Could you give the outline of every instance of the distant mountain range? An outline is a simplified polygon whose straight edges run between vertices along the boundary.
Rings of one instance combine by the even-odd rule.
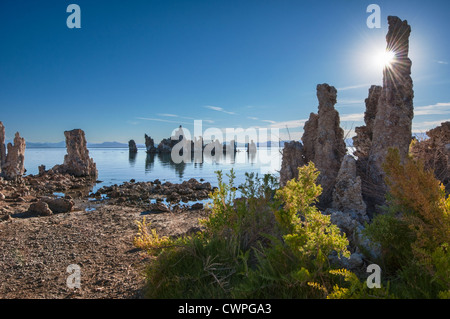
[[[91,143],[87,143],[88,148],[128,148],[128,143],[115,142]],[[65,141],[60,142],[52,143],[43,142],[45,143],[40,143],[26,142],[26,148],[65,148]],[[279,147],[284,147],[284,144],[290,141],[286,141],[272,142],[257,143],[258,148],[259,147],[275,146],[279,145]],[[413,136],[420,140],[428,138],[428,136],[424,133],[413,133]],[[345,140],[347,147],[353,147],[353,141],[350,137]],[[247,146],[243,143],[237,143],[238,148]],[[137,144],[137,148],[145,148],[145,144]],[[10,142],[13,141],[6,141],[6,144]]]
[[[105,142],[101,143],[87,143],[87,147],[90,148],[128,148],[128,144],[126,143],[114,142]],[[54,143],[40,143],[26,142],[26,147],[29,148],[65,148],[66,146],[64,141],[60,142]],[[145,144],[137,144],[138,149],[139,148],[145,148]]]

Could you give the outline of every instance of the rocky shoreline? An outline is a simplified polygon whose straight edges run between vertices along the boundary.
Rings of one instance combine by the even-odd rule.
[[[1,160],[5,163],[0,181],[0,266],[0,297],[8,299],[39,299],[86,298],[93,299],[114,298],[140,298],[144,282],[143,273],[148,262],[147,255],[133,246],[133,239],[138,230],[136,222],[145,219],[163,236],[179,236],[199,229],[198,219],[205,217],[207,213],[202,203],[213,189],[208,182],[200,182],[194,179],[177,184],[157,180],[150,182],[126,182],[120,185],[106,186],[92,193],[94,186],[98,183],[96,166],[87,149],[83,130],[65,132],[68,153],[63,163],[48,170],[43,166],[39,166],[39,174],[24,176],[23,158],[25,146],[24,140],[17,138],[17,148],[8,147],[8,156],[1,148]],[[66,268],[77,264],[81,270],[81,288],[69,288],[66,281],[69,275]]]
[[[85,192],[94,185],[91,179],[56,173],[48,173],[41,176],[27,176],[19,181],[0,180],[0,249],[2,253],[0,257],[0,296],[7,299],[36,298],[56,299],[69,298],[88,298],[92,299],[115,298],[142,298],[140,290],[144,285],[143,272],[148,262],[146,254],[133,246],[133,239],[138,229],[136,223],[145,217],[161,235],[172,236],[179,236],[198,229],[198,219],[207,215],[201,202],[212,188],[210,184],[191,180],[180,184],[162,183],[158,181],[142,183],[129,182],[102,188],[90,196]],[[73,264],[79,265],[81,269],[81,289],[72,289],[67,287],[66,280],[69,275],[66,271],[67,267]],[[173,199],[184,198],[198,203],[190,204],[167,200],[171,195]]]

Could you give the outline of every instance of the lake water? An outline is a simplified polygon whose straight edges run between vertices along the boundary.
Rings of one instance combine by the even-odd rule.
[[[170,154],[147,154],[145,149],[139,149],[136,155],[130,155],[128,149],[120,148],[91,148],[89,151],[97,166],[99,174],[98,178],[102,183],[97,184],[93,191],[101,187],[116,184],[120,184],[131,179],[138,181],[152,181],[158,179],[162,181],[169,181],[173,183],[177,183],[194,178],[198,180],[203,179],[209,182],[214,186],[218,186],[215,171],[222,170],[225,175],[233,168],[236,174],[235,184],[238,185],[245,181],[245,172],[252,172],[257,173],[261,176],[267,173],[278,174],[281,166],[281,153],[279,148],[259,148],[254,154],[250,154],[243,148],[239,148],[234,157],[230,155],[220,158],[206,157],[194,159],[189,163],[175,164],[171,159]],[[63,163],[66,152],[66,148],[27,148],[25,154],[25,162],[26,174],[38,174],[38,165],[45,165],[48,170],[55,165]]]

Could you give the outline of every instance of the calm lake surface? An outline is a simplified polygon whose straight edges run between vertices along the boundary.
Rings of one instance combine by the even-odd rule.
[[[194,159],[189,163],[175,164],[171,159],[170,154],[147,154],[145,149],[139,149],[136,155],[130,155],[128,149],[122,148],[89,148],[90,155],[96,163],[99,174],[98,178],[102,183],[97,184],[93,191],[103,186],[118,184],[134,179],[138,181],[153,181],[157,179],[177,183],[194,178],[198,180],[203,179],[209,182],[214,186],[218,186],[215,171],[222,170],[225,175],[233,168],[236,174],[235,184],[239,185],[245,181],[245,172],[252,172],[257,173],[261,176],[267,173],[278,175],[281,165],[281,148],[259,148],[256,153],[250,154],[243,148],[239,148],[235,156],[223,154],[222,158],[204,156]],[[55,165],[63,163],[66,152],[66,148],[28,148],[25,153],[25,162],[26,174],[38,174],[38,165],[45,165],[48,170]]]

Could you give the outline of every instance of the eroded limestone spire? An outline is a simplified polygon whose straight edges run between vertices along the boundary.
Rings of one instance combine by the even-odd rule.
[[[22,177],[25,172],[24,162],[25,158],[25,150],[26,146],[25,139],[20,136],[19,132],[16,132],[14,140],[14,144],[8,143],[7,148],[7,154],[4,162],[2,165],[2,175],[5,179],[10,180],[14,180]]]
[[[312,161],[320,172],[318,179],[318,183],[320,183],[323,189],[320,199],[320,205],[328,205],[331,201],[335,180],[339,171],[343,157],[346,153],[346,148],[344,140],[344,132],[340,125],[339,112],[333,107],[337,102],[337,91],[334,87],[327,84],[319,84],[317,87],[317,96],[319,101],[318,114],[311,113],[309,120],[305,124],[302,138],[306,163]]]
[[[368,159],[368,174],[373,184],[379,188],[381,194],[385,191],[384,176],[382,166],[389,148],[398,148],[402,160],[407,157],[412,136],[413,102],[413,84],[411,76],[411,61],[408,56],[409,46],[409,38],[411,29],[407,22],[402,20],[397,17],[389,16],[388,18],[389,30],[386,37],[387,45],[387,50],[392,51],[395,55],[394,60],[389,65],[384,68],[383,75],[383,85],[378,102],[377,107],[376,116],[373,123],[373,134],[371,147]]]

